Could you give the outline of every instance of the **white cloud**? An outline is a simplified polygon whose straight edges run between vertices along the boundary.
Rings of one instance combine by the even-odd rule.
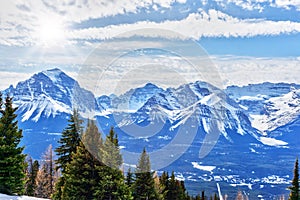
[[[244,9],[251,10],[257,9],[258,10],[262,11],[264,8],[265,7],[261,4],[266,4],[272,7],[282,8],[287,9],[291,9],[289,8],[294,7],[298,10],[300,10],[300,1],[298,0],[274,0],[276,1],[270,0],[246,0],[248,1],[242,0],[227,0],[227,3],[233,3],[240,7]]]
[[[113,92],[120,94],[133,87],[137,87],[143,85],[149,81],[157,84],[162,87],[166,88],[171,86],[176,87],[181,84],[202,80],[210,82],[212,80],[208,80],[200,74],[195,73],[194,69],[188,66],[184,60],[174,58],[167,56],[165,57],[157,57],[153,60],[151,57],[139,58],[132,58],[128,57],[117,61],[114,67],[108,68],[103,72],[98,66],[93,73],[84,66],[75,66],[70,68],[66,67],[61,67],[62,70],[75,79],[77,79],[84,88],[94,91],[96,95],[109,94]],[[218,56],[211,58],[219,74],[216,78],[220,78],[223,83],[223,89],[227,86],[234,85],[242,86],[245,85],[266,82],[272,82],[276,83],[280,82],[300,84],[299,76],[300,74],[300,58],[271,58],[239,57],[233,56],[223,57]],[[32,72],[24,71],[24,66],[21,71],[16,68],[9,71],[2,71],[0,74],[0,90],[8,88],[11,84],[15,85],[20,81],[26,80],[35,73],[54,67],[40,67],[36,66]],[[201,71],[206,70],[211,71],[210,67],[202,67]],[[153,63],[161,63],[152,69]],[[147,70],[140,70],[144,67],[151,67]]]
[[[30,46],[36,44],[38,39],[36,31],[41,28],[39,23],[51,19],[59,19],[59,22],[63,25],[66,33],[74,23],[78,23],[92,19],[97,19],[120,14],[120,15],[128,13],[137,13],[139,9],[156,7],[170,8],[175,2],[183,4],[187,0],[142,0],[120,1],[111,1],[103,0],[99,1],[73,0],[55,0],[51,1],[41,0],[34,1],[26,0],[20,0],[16,1],[5,1],[1,2],[0,13],[0,44],[10,46]]]
[[[296,7],[299,11],[300,7],[300,1],[298,0],[275,0],[275,4],[279,7],[283,7],[289,9],[290,6],[293,6]]]
[[[241,86],[250,84],[254,83],[271,82],[277,83],[281,82],[290,83],[296,83],[300,84],[299,76],[300,74],[300,59],[296,58],[266,58],[244,57],[240,57],[230,56],[226,58],[218,57],[212,58],[217,67],[218,71],[220,75],[223,80],[224,86],[235,85]]]
[[[6,89],[11,85],[16,86],[17,83],[24,80],[28,79],[32,74],[27,73],[23,72],[9,72],[1,71],[0,78],[1,79],[0,84],[0,90],[2,90]]]
[[[161,22],[145,21],[138,21],[132,24],[109,25],[104,27],[96,28],[91,25],[89,28],[81,29],[74,29],[70,28],[73,23],[93,19],[101,18],[131,12],[135,13],[141,8],[150,8],[158,6],[168,8],[172,6],[175,0],[157,0],[112,1],[87,1],[87,3],[80,1],[65,0],[65,1],[56,0],[54,1],[6,1],[1,5],[0,11],[0,44],[10,46],[31,46],[39,43],[37,34],[40,24],[44,19],[51,18],[57,18],[61,20],[60,23],[64,28],[65,36],[68,40],[67,43],[73,40],[84,40],[84,41],[96,39],[104,40],[125,32],[138,29],[145,28],[168,29],[180,33],[188,38],[198,39],[204,36],[213,37],[218,37],[222,36],[229,37],[250,37],[260,35],[277,35],[285,33],[289,33],[300,32],[300,23],[289,21],[275,21],[259,19],[240,19],[221,12],[216,10],[205,11],[201,10],[197,13],[190,13],[186,18],[176,21],[166,20]],[[235,3],[247,9],[259,8],[259,3],[268,2],[271,4],[270,0],[257,0],[243,1],[239,0]],[[276,6],[288,6],[292,5],[300,7],[300,2],[295,0],[291,1],[277,0],[275,2]],[[187,0],[177,0],[178,3],[185,3]],[[234,1],[228,0],[229,3]]]
[[[70,31],[70,39],[101,39],[101,40],[109,38],[116,37],[120,34],[130,31],[146,28],[165,29],[177,32],[188,38],[198,39],[204,36],[213,37],[249,37],[261,35],[277,35],[285,33],[287,34],[291,33],[300,32],[300,23],[288,21],[275,21],[251,19],[239,19],[228,15],[219,11],[213,10],[209,10],[208,12],[202,11],[198,13],[192,13],[184,19],[177,21],[173,21],[167,20],[160,23],[145,21],[136,22],[135,24],[128,24],[114,25],[98,28],[92,28]],[[151,35],[158,35],[156,32]]]

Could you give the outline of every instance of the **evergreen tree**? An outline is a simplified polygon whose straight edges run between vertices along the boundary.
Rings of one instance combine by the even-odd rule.
[[[201,198],[199,194],[193,199],[198,200],[202,200],[202,196]]]
[[[82,141],[86,149],[97,159],[101,161],[103,156],[102,157],[101,151],[103,144],[102,138],[97,126],[96,125],[94,120],[88,120],[87,128],[82,136]]]
[[[151,170],[150,161],[149,155],[147,153],[145,148],[144,148],[139,160],[136,171],[135,176],[136,178],[133,191],[134,199],[139,200],[153,200],[158,199],[158,197],[157,192],[156,192],[154,183],[153,174],[150,170]]]
[[[201,194],[201,200],[205,200],[206,199],[205,195],[205,191],[202,191]]]
[[[99,166],[101,167],[97,167],[99,177],[101,177],[101,178],[95,189],[94,195],[95,199],[104,200],[124,199],[128,200],[133,199],[130,188],[125,184],[124,177],[121,171],[118,169],[111,168],[107,166]]]
[[[160,179],[161,191],[158,193],[162,194],[163,198],[164,199],[168,198],[167,197],[169,182],[169,177],[168,172],[166,172],[164,171],[160,177]]]
[[[15,193],[20,194],[24,192],[25,176],[25,170],[26,166],[25,161],[25,156],[22,152],[24,148],[19,146],[20,141],[22,137],[22,131],[18,127],[18,122],[16,119],[17,115],[15,113],[18,108],[13,108],[12,101],[12,97],[7,96],[5,100],[4,109],[2,108],[3,104],[2,99],[2,94],[0,94],[0,110],[1,114],[0,123],[0,193],[11,194]]]
[[[56,170],[61,170],[61,172],[62,176],[58,179],[55,185],[54,193],[51,198],[58,200],[62,199],[62,191],[65,184],[65,180],[64,176],[66,167],[71,161],[72,154],[76,153],[77,148],[81,142],[80,137],[80,136],[82,132],[82,125],[83,121],[79,118],[79,114],[77,110],[73,110],[73,113],[68,121],[69,123],[62,133],[62,135],[59,141],[60,146],[54,150],[58,154],[58,158],[56,161],[57,166]]]
[[[76,153],[73,153],[71,162],[67,166],[64,174],[65,182],[62,191],[62,195],[61,199],[68,200],[75,200],[79,199],[84,200],[88,200],[93,199],[95,187],[100,180],[100,178],[97,173],[95,166],[97,165],[101,165],[100,161],[94,158],[89,151],[87,151],[84,145],[80,141],[80,145],[77,148]]]
[[[110,130],[109,134],[106,137],[105,142],[103,148],[103,154],[102,152],[103,157],[102,160],[105,165],[111,168],[115,169],[119,169],[123,161],[122,160],[122,156],[120,152],[118,141],[118,138],[113,128],[113,126]]]
[[[298,161],[298,157],[295,162],[294,171],[294,176],[292,182],[292,186],[289,187],[290,191],[291,191],[290,193],[289,200],[298,200],[300,199],[299,196],[299,174]]]
[[[132,171],[131,173],[131,168],[129,168],[127,173],[125,182],[128,187],[131,188],[132,184],[133,186],[134,181],[134,177]]]
[[[187,197],[185,186],[183,181],[176,180],[174,172],[172,172],[170,179],[168,182],[168,187],[167,185],[168,192],[167,190],[167,195],[166,199],[171,200],[177,200],[186,199]]]
[[[54,185],[55,181],[54,174],[54,169],[53,154],[52,145],[49,145],[44,155],[43,156],[43,162],[40,170],[38,171],[36,181],[37,186],[35,191],[35,195],[38,197],[45,198],[50,198],[54,190]]]
[[[54,150],[58,154],[58,159],[56,160],[57,168],[61,168],[63,174],[67,164],[71,162],[71,154],[76,152],[76,149],[80,142],[80,135],[82,131],[82,125],[83,121],[81,120],[80,120],[78,111],[74,110],[73,113],[68,121],[69,123],[67,127],[62,133],[62,135],[59,141],[60,146]]]
[[[36,185],[36,180],[37,174],[39,170],[39,164],[37,160],[33,161],[31,157],[29,157],[28,160],[28,165],[26,175],[27,173],[27,178],[25,186],[25,194],[29,196],[33,196],[35,195]]]
[[[96,199],[125,199],[131,199],[132,197],[129,187],[125,183],[124,177],[121,171],[120,172],[120,167],[122,163],[122,158],[119,147],[118,140],[117,136],[112,127],[109,133],[106,137],[105,141],[101,149],[101,153],[103,164],[102,166],[97,166],[98,175],[101,179],[97,186],[95,191],[95,195]]]

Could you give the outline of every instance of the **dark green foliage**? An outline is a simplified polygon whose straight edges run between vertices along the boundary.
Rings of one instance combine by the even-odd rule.
[[[178,200],[187,199],[188,197],[183,181],[176,180],[174,172],[173,171],[167,185],[167,192],[166,199],[169,200]]]
[[[24,147],[20,147],[19,144],[22,137],[22,130],[18,130],[18,123],[16,119],[17,115],[15,113],[18,108],[13,108],[12,103],[12,97],[7,96],[5,100],[4,109],[2,108],[3,104],[2,100],[2,96],[0,93],[0,113],[1,111],[0,120],[0,193],[11,194],[15,193],[20,194],[24,193],[25,175],[25,167],[26,169],[25,159],[26,155],[22,154]]]
[[[93,199],[93,191],[97,183],[100,181],[96,171],[95,165],[101,165],[101,163],[97,160],[87,151],[81,142],[77,149],[76,153],[72,153],[72,160],[67,166],[64,175],[64,180],[65,178],[64,185],[62,191],[62,199],[66,200],[73,199],[80,199],[84,200]]]
[[[161,190],[160,193],[163,197],[163,199],[166,199],[167,198],[169,182],[169,177],[168,173],[164,171],[160,177],[159,179],[160,183],[161,187],[160,185]]]
[[[62,193],[65,183],[65,179],[62,175],[57,181],[55,185],[54,192],[51,196],[51,199],[56,200],[61,200],[62,198]]]
[[[36,183],[37,174],[39,170],[39,164],[37,160],[36,160],[33,162],[31,157],[29,157],[27,162],[28,164],[27,170],[26,172],[27,178],[25,188],[25,195],[32,196],[34,196],[35,191],[37,186]]]
[[[145,148],[144,148],[139,160],[136,171],[135,176],[136,178],[133,190],[134,199],[141,200],[154,200],[158,199],[158,195],[155,189],[154,181],[153,176],[154,173],[149,170],[151,170],[150,161],[149,155],[146,152]]]
[[[97,167],[98,176],[100,177],[100,181],[95,189],[95,195],[96,199],[104,199],[102,200],[111,199],[132,199],[131,193],[128,186],[125,183],[124,177],[122,173],[119,169],[122,163],[122,157],[120,153],[117,135],[115,133],[113,128],[111,128],[109,133],[106,137],[105,141],[101,150],[102,159],[103,165]]]
[[[55,151],[59,157],[56,161],[57,167],[57,168],[61,168],[63,174],[67,164],[71,162],[71,154],[76,152],[76,149],[79,144],[80,140],[80,135],[82,131],[82,126],[81,126],[83,121],[79,119],[79,115],[77,111],[75,110],[74,110],[69,121],[69,123],[67,127],[62,133],[62,135],[59,141],[60,145],[59,147],[55,149]]]
[[[134,181],[134,176],[132,175],[135,175],[131,172],[131,168],[129,168],[126,176],[126,180],[125,181],[127,186],[130,187],[133,185]]]
[[[121,171],[118,169],[111,168],[107,166],[102,166],[98,167],[97,166],[98,171],[98,175],[100,178],[100,180],[95,189],[94,194],[95,199],[104,200],[124,199],[128,200],[133,199],[132,196],[131,192],[129,188],[125,183],[124,181],[124,177]]]
[[[294,171],[294,176],[292,182],[292,186],[289,187],[290,193],[289,200],[298,200],[300,199],[299,196],[299,173],[298,158],[297,158],[295,162]]]
[[[122,163],[122,158],[119,149],[118,140],[112,128],[103,145],[101,136],[94,121],[89,121],[88,126],[82,137],[82,142],[80,141],[75,153],[72,153],[71,157],[71,161],[66,167],[62,178],[58,181],[55,194],[51,197],[54,199],[97,199],[101,200],[112,199],[132,199],[130,189],[125,183],[123,173],[118,169]],[[101,161],[105,160],[109,163],[111,163],[114,168],[107,166]],[[108,159],[112,159],[112,161]]]
[[[56,170],[61,170],[61,172],[62,176],[57,180],[52,198],[58,200],[62,199],[62,191],[65,184],[65,178],[64,178],[66,167],[71,161],[72,159],[72,154],[75,154],[78,147],[81,141],[80,136],[82,132],[82,125],[83,121],[79,118],[79,114],[77,110],[74,110],[72,115],[71,116],[70,120],[68,120],[69,123],[62,133],[62,135],[59,141],[60,145],[59,147],[55,149],[56,154],[57,152],[58,158],[56,161],[57,166]]]

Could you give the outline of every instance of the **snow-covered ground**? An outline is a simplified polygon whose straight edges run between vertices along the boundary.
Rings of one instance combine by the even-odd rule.
[[[47,200],[45,199],[32,197],[24,196],[11,196],[3,194],[0,194],[0,200]]]

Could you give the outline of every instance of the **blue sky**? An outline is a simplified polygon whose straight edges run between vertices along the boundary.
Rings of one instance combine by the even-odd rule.
[[[181,0],[140,0],[122,1],[56,0],[51,1],[41,0],[32,1],[28,0],[8,1],[1,0],[0,13],[0,60],[1,80],[0,89],[6,88],[9,84],[13,84],[28,77],[33,73],[58,66],[75,78],[80,67],[97,46],[108,40],[114,39],[127,32],[147,28],[170,30],[181,35],[183,40],[193,40],[202,46],[217,66],[225,85],[235,84],[240,85],[265,81],[280,82],[298,82],[297,77],[300,73],[300,0],[201,0],[203,1]],[[239,79],[235,76],[246,77],[245,67],[256,72],[251,79],[246,81],[242,78]]]

